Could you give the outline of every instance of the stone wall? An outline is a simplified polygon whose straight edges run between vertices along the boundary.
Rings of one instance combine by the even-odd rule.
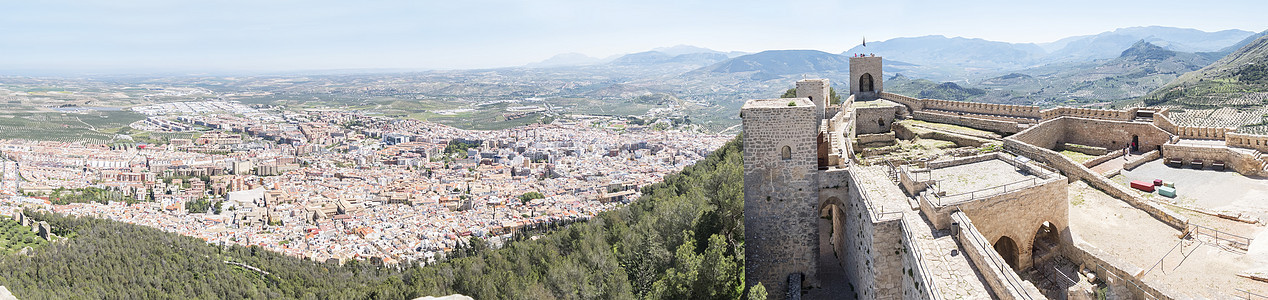
[[[1083,163],[1084,166],[1090,168],[1110,160],[1118,158],[1123,156],[1124,152],[1121,150],[1117,150],[1115,151],[1109,151],[1105,154]]]
[[[1245,152],[1236,150],[1226,147],[1213,146],[1185,145],[1168,144],[1163,146],[1162,151],[1162,156],[1166,159],[1181,159],[1185,167],[1189,167],[1191,162],[1195,159],[1201,159],[1203,162],[1203,167],[1210,167],[1214,161],[1223,161],[1227,167],[1241,174],[1249,176],[1257,176],[1263,174],[1264,163],[1256,157],[1255,153],[1249,151]]]
[[[932,109],[972,113],[1008,116],[1035,119],[1039,119],[1041,115],[1039,107],[1035,106],[998,104],[958,101],[927,99],[923,99],[923,109]]]
[[[1140,156],[1125,163],[1123,169],[1127,170],[1131,170],[1146,162],[1154,160],[1160,158],[1160,154],[1159,150],[1153,150],[1155,151],[1150,151]]]
[[[887,144],[892,144],[896,141],[895,132],[884,132],[886,133],[870,134],[861,134],[857,136],[857,142],[861,145],[865,145],[871,143],[883,142]]]
[[[1080,265],[1096,273],[1099,278],[1106,281],[1110,287],[1110,294],[1116,296],[1129,299],[1174,299],[1173,295],[1182,299],[1191,298],[1183,294],[1168,288],[1164,285],[1151,285],[1135,277],[1145,270],[1128,262],[1124,261],[1089,244],[1075,236],[1072,245],[1062,250],[1062,255],[1075,264]]]
[[[1268,136],[1233,133],[1226,133],[1226,145],[1233,147],[1238,147],[1252,149],[1263,152],[1264,151],[1268,151]]]
[[[827,118],[826,109],[830,102],[829,95],[830,97],[829,82],[827,79],[804,79],[796,82],[796,98],[809,98],[817,108],[818,114],[820,119]]]
[[[887,132],[891,132],[890,127],[894,123],[898,110],[902,107],[898,106],[883,106],[879,107],[864,107],[855,109],[856,127],[855,126],[856,133],[860,135],[865,134],[873,134]]]
[[[1102,176],[1093,172],[1088,168],[1071,160],[1063,155],[1051,150],[1022,142],[1009,136],[1004,143],[1005,149],[1046,164],[1058,170],[1072,182],[1078,180],[1085,180],[1088,184],[1149,214],[1155,218],[1177,229],[1182,229],[1186,227],[1188,222],[1187,218],[1159,205],[1137,196],[1126,187],[1113,182]],[[1042,125],[1032,129],[1041,128]]]
[[[1064,117],[1075,117],[1093,119],[1119,121],[1129,121],[1135,118],[1135,112],[1130,110],[1108,110],[1066,107],[1058,107],[1041,111],[1040,116],[1042,120],[1049,120]]]
[[[789,274],[802,273],[809,279],[814,278],[819,245],[816,207],[819,203],[816,140],[819,124],[815,106],[806,99],[751,100],[741,110],[743,127],[745,192],[746,284],[764,283],[770,291],[786,291],[785,283]],[[790,158],[781,157],[786,146],[789,150]],[[787,106],[791,100],[795,106]]]
[[[1021,280],[1017,274],[994,249],[990,241],[976,229],[971,219],[961,212],[954,212],[951,217],[956,220],[958,231],[956,238],[966,253],[997,298],[1006,300],[1021,299],[1047,299],[1034,285],[1029,282]]]
[[[1117,121],[1112,121],[1082,118],[1063,117],[1057,120],[1061,126],[1065,127],[1061,142],[1113,149],[1120,149],[1132,141],[1132,136],[1137,136],[1140,151],[1147,151],[1156,150],[1162,145],[1170,142],[1172,135],[1149,123]]]
[[[858,299],[896,299],[902,296],[902,256],[892,255],[897,251],[901,251],[902,218],[887,215],[883,217],[869,205],[853,174],[847,177],[849,189],[849,199],[846,204],[844,229],[847,240],[842,258],[845,265],[848,278]]]
[[[930,283],[935,279],[930,268],[924,264],[924,255],[912,232],[912,228],[925,228],[924,224],[909,224],[904,217],[902,225],[902,248],[901,253],[903,273],[901,286],[902,294],[902,299],[933,299],[933,295],[941,293]]]
[[[1017,122],[994,120],[964,116],[960,116],[933,112],[925,111],[920,111],[913,113],[915,119],[932,122],[958,125],[978,129],[1007,134],[1019,132],[1020,128]]]
[[[859,96],[858,100],[876,99],[883,91],[883,66],[881,57],[852,57],[849,59],[850,85],[850,94]],[[873,86],[873,92],[869,93],[862,92],[860,80],[866,74],[872,78]]]

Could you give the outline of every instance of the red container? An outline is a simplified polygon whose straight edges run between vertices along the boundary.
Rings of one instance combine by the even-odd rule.
[[[1153,185],[1156,186],[1161,186],[1163,184],[1163,180],[1161,179],[1156,179],[1153,181]]]
[[[1139,181],[1131,181],[1130,184],[1131,187],[1139,190],[1152,193],[1154,191],[1154,187],[1151,183]]]

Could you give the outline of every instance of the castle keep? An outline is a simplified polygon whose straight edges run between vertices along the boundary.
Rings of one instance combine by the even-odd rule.
[[[796,81],[796,98],[748,100],[741,109],[744,151],[745,281],[749,285],[764,284],[773,299],[821,298],[840,299],[1094,299],[1098,290],[1112,298],[1142,299],[1208,298],[1267,290],[1263,283],[1243,274],[1249,267],[1219,267],[1219,262],[1244,260],[1252,239],[1237,234],[1261,228],[1251,211],[1233,218],[1193,218],[1176,210],[1209,211],[1198,204],[1185,204],[1129,187],[1118,178],[1161,176],[1180,181],[1172,191],[1203,172],[1232,172],[1253,176],[1268,175],[1268,137],[1234,133],[1234,129],[1181,126],[1170,122],[1167,109],[1135,108],[1116,110],[993,104],[914,98],[883,91],[882,57],[851,57],[848,96],[834,104],[827,78]],[[1090,217],[1101,213],[1121,218],[1138,217],[1122,230]],[[1202,280],[1238,283],[1239,289],[1190,290],[1189,285],[1205,286]],[[1212,254],[1179,258],[1173,248],[1208,248]],[[1167,273],[1188,268],[1213,274],[1198,280]],[[1145,251],[1125,251],[1147,246],[1130,238],[1144,238],[1163,246]],[[1223,228],[1244,228],[1236,233],[1218,231],[1223,222],[1234,222]],[[1173,167],[1154,167],[1170,161]]]

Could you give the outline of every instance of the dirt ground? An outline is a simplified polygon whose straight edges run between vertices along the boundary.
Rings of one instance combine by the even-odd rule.
[[[1252,243],[1250,254],[1209,243],[1209,239],[1180,239],[1181,232],[1155,219],[1150,215],[1079,181],[1070,185],[1068,195],[1070,202],[1070,231],[1078,238],[1122,260],[1145,270],[1142,279],[1149,283],[1166,285],[1173,291],[1185,293],[1192,297],[1220,299],[1230,298],[1238,295],[1238,289],[1246,290],[1263,295],[1268,295],[1268,284],[1236,276],[1240,273],[1265,267],[1264,260],[1255,251],[1268,252]],[[1263,227],[1210,217],[1199,216],[1195,213],[1188,212],[1191,222],[1245,232],[1263,232]]]

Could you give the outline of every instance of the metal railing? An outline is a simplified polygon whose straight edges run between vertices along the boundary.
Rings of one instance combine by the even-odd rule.
[[[871,199],[866,190],[862,188],[858,183],[860,182],[856,176],[854,170],[858,170],[857,165],[851,162],[850,165],[851,172],[847,172],[848,175],[856,184],[855,188],[858,192],[860,196],[864,200],[868,207],[875,208],[871,210],[875,221],[876,220],[880,220],[887,215],[895,215],[902,216],[902,211],[897,211],[885,212],[883,206],[876,205]]]
[[[1244,296],[1243,300],[1244,299],[1268,299],[1268,296],[1266,296],[1258,294],[1245,290],[1238,288],[1237,287],[1238,295]]]
[[[1220,231],[1216,229],[1195,224],[1190,223],[1191,230],[1189,230],[1189,234],[1195,238],[1199,235],[1205,235],[1213,238],[1219,241],[1226,241],[1234,245],[1233,247],[1246,252],[1252,239],[1245,237]]]
[[[1168,256],[1178,248],[1181,248],[1181,254],[1183,257],[1180,262],[1181,264],[1188,256],[1187,254],[1183,254],[1183,250],[1180,246],[1185,242],[1184,237],[1180,237],[1182,238],[1165,254],[1152,266],[1146,271],[1139,276],[1139,278],[1143,278],[1151,272],[1156,268],[1163,264],[1163,263]],[[1176,266],[1177,269],[1179,267],[1179,263]],[[1185,235],[1187,238],[1188,234]]]
[[[1115,274],[1097,263],[1093,263],[1095,266],[1095,270],[1097,274],[1102,274],[1106,275],[1113,276],[1119,281],[1127,282],[1130,286],[1136,290],[1138,294],[1148,298],[1149,299],[1157,299],[1159,298],[1147,292],[1133,281],[1132,280],[1128,280]]]
[[[973,232],[961,233],[964,235],[970,236],[969,240],[988,253],[984,256],[989,264],[993,265],[1001,270],[1003,274],[1003,281],[1017,291],[1020,295],[1022,299],[1034,299],[1029,294],[1025,292],[1024,285],[1018,275],[1013,271],[1011,267],[998,253],[994,251],[992,244],[984,240],[985,239],[976,229],[967,216],[962,213],[958,215],[952,213],[952,217],[963,226],[967,227]]]
[[[936,188],[933,194],[939,206],[949,206],[973,201],[978,199],[1006,193],[1010,191],[1009,187],[1011,186],[1013,191],[1039,185],[1041,182],[1047,182],[1038,176],[1033,178],[1016,181],[997,186],[989,187],[977,190],[945,196],[938,196],[941,192],[940,188]],[[967,198],[965,199],[956,199],[958,198]]]

